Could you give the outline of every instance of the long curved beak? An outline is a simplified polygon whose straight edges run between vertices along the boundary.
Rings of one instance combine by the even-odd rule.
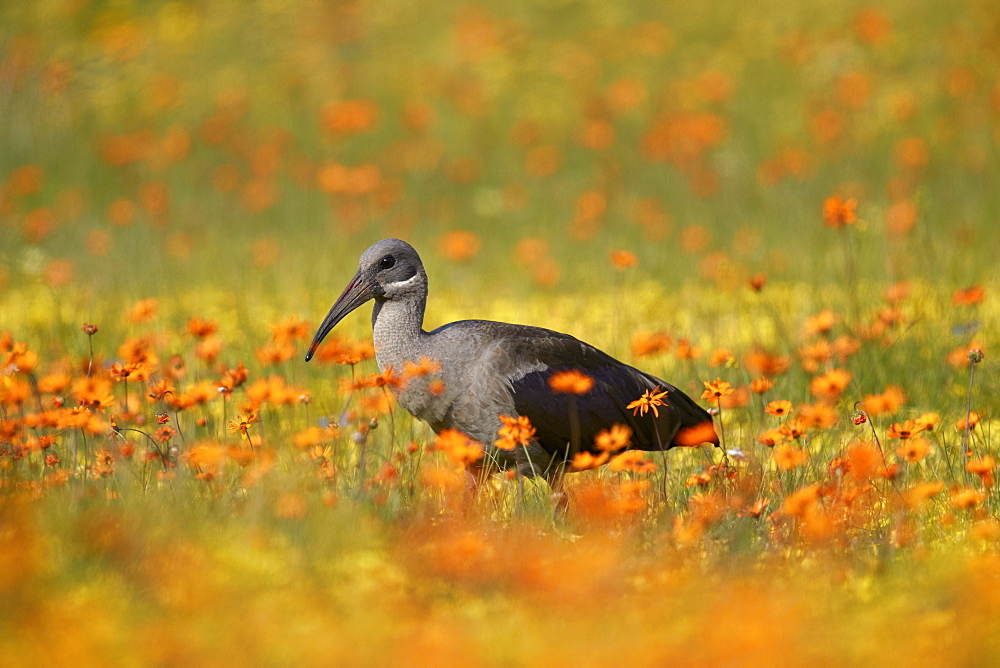
[[[331,308],[318,329],[315,335],[305,358],[306,362],[310,361],[319,345],[328,333],[348,314],[375,297],[376,293],[374,280],[371,276],[359,271],[347,286]]]

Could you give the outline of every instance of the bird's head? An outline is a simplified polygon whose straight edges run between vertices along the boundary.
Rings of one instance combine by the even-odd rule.
[[[346,315],[372,299],[383,301],[421,297],[426,288],[426,276],[419,255],[409,244],[401,240],[392,238],[379,241],[370,247],[361,255],[358,271],[331,308],[316,333],[305,359],[309,361],[324,338]]]

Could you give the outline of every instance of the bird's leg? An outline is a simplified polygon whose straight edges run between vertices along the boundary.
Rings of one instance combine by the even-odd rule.
[[[463,505],[463,515],[468,516],[477,503],[482,485],[485,479],[485,473],[486,469],[479,461],[468,465],[466,469],[466,491],[465,502]]]
[[[557,521],[565,517],[568,506],[568,497],[564,490],[564,482],[565,466],[562,464],[557,464],[551,469],[547,473],[546,477],[552,491],[551,497],[555,504],[553,512],[553,519]]]

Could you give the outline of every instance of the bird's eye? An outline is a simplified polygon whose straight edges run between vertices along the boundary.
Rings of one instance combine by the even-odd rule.
[[[393,267],[395,263],[395,259],[391,255],[387,255],[381,259],[380,264],[380,268],[387,269]]]

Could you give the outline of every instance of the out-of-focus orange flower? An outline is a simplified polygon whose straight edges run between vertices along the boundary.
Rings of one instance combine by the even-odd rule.
[[[930,442],[924,438],[908,438],[903,440],[901,444],[896,451],[900,458],[907,462],[912,464],[920,461],[930,453]]]
[[[637,332],[632,339],[631,347],[633,355],[637,357],[644,357],[669,351],[672,344],[672,340],[670,336],[664,332]]]
[[[836,82],[836,88],[838,99],[842,105],[849,108],[860,109],[868,103],[872,95],[873,84],[870,76],[863,72],[857,71],[850,71],[839,76]]]
[[[423,377],[434,375],[441,371],[441,365],[437,360],[424,356],[416,362],[408,359],[404,362],[402,375],[404,379]]]
[[[828,429],[835,425],[839,419],[839,414],[833,406],[824,402],[819,402],[815,403],[801,403],[798,407],[799,419],[802,425],[807,428]]]
[[[371,130],[379,120],[379,110],[374,102],[367,100],[342,100],[328,103],[322,108],[320,118],[322,126],[329,132],[335,135],[345,135],[361,133]]]
[[[685,337],[678,340],[674,351],[674,355],[678,360],[685,361],[698,359],[701,355],[701,347],[691,344],[688,338]]]
[[[824,201],[823,208],[823,216],[825,224],[831,228],[838,229],[856,223],[857,219],[856,211],[857,201],[852,198],[845,200],[836,196],[831,196]]]
[[[528,446],[535,437],[536,431],[526,416],[517,416],[499,415],[502,425],[498,431],[498,437],[493,444],[498,448],[504,450],[512,450],[518,446]]]
[[[630,471],[637,474],[646,474],[655,471],[658,467],[655,463],[648,459],[643,451],[637,450],[628,450],[612,457],[609,462],[609,469],[613,471]]]
[[[540,179],[551,176],[557,172],[561,166],[562,158],[559,151],[556,147],[549,145],[542,145],[530,149],[527,154],[525,160],[525,170],[530,176]]]
[[[767,282],[767,274],[762,272],[758,272],[747,280],[747,284],[754,292],[758,293],[762,291]]]
[[[623,250],[612,250],[610,253],[610,260],[613,267],[618,270],[623,271],[629,268],[637,267],[639,263],[635,254],[629,251]]]
[[[595,454],[588,451],[585,451],[575,454],[571,462],[571,466],[573,471],[583,471],[599,467],[608,462],[609,456],[609,452],[602,452]]]
[[[970,488],[956,488],[951,491],[950,498],[950,502],[953,507],[960,510],[967,510],[975,508],[985,501],[986,494]]]
[[[918,211],[916,206],[911,200],[904,199],[889,206],[885,213],[886,225],[886,230],[891,237],[900,238],[907,236],[912,230],[917,220]]]
[[[658,406],[666,405],[663,399],[668,393],[667,389],[657,393],[659,386],[651,390],[646,390],[641,397],[629,403],[626,407],[628,410],[632,410],[634,415],[638,414],[643,416],[651,409],[655,417],[658,417]]]
[[[801,415],[797,418],[792,418],[785,421],[778,429],[783,435],[787,441],[793,441],[802,437],[806,432],[808,428],[808,424],[804,422]],[[804,405],[800,405],[800,413],[803,409]]]
[[[445,258],[454,262],[467,262],[476,257],[481,248],[481,241],[478,235],[468,230],[451,230],[442,235],[439,240],[439,251]]]
[[[813,378],[810,382],[810,391],[814,397],[827,399],[836,399],[846,388],[852,379],[852,375],[849,371],[841,369],[833,369],[823,374]]]
[[[701,397],[710,403],[716,403],[722,398],[727,396],[733,393],[732,385],[727,381],[723,381],[720,377],[713,381],[703,381],[705,389]]]
[[[757,442],[768,447],[773,447],[778,444],[784,442],[786,438],[785,433],[781,430],[777,428],[764,431],[756,438]]]
[[[724,348],[720,348],[713,351],[709,357],[708,362],[709,367],[714,368],[722,366],[727,366],[735,362],[735,355],[729,350]]]
[[[974,429],[979,423],[981,419],[980,414],[975,411],[971,411],[968,418],[959,419],[956,423],[956,431],[964,431]]]
[[[471,464],[482,458],[484,453],[482,445],[456,429],[445,429],[440,432],[433,444],[431,449],[443,452],[454,462],[463,466]]]
[[[803,466],[808,461],[808,453],[804,450],[785,443],[776,444],[772,451],[772,459],[778,468],[785,471]]]
[[[585,122],[579,133],[579,140],[582,145],[594,151],[603,151],[608,149],[614,144],[616,135],[614,126],[610,122],[600,119],[592,119]]]
[[[126,315],[127,320],[134,323],[144,322],[152,319],[158,314],[158,301],[154,298],[146,298],[135,303]]]
[[[613,453],[628,448],[631,444],[632,429],[626,425],[618,424],[614,424],[610,429],[602,430],[595,436],[594,443],[597,450],[606,453]]]
[[[895,158],[898,164],[902,167],[917,170],[927,166],[930,160],[929,151],[926,141],[922,138],[918,137],[906,137],[898,141],[895,148]]]
[[[821,494],[821,490],[818,484],[813,484],[797,489],[786,497],[782,505],[781,510],[782,514],[790,517],[803,518],[816,506]]]
[[[790,360],[786,357],[782,357],[768,351],[758,348],[756,348],[744,356],[744,365],[753,373],[769,378],[781,375],[787,371],[791,365]]]
[[[858,12],[853,23],[855,33],[859,40],[873,46],[877,46],[885,42],[892,33],[892,22],[883,10],[872,7],[868,7]]]
[[[830,309],[826,308],[818,313],[808,317],[803,327],[803,335],[808,337],[820,334],[826,334],[836,325],[839,320],[838,315]]]
[[[926,501],[940,493],[944,488],[944,483],[940,482],[923,482],[915,485],[904,493],[904,497],[909,507],[916,509],[922,508]]]
[[[764,394],[774,386],[774,380],[766,377],[759,377],[750,382],[750,387],[756,394]]]
[[[985,288],[981,285],[975,285],[968,288],[958,290],[953,293],[951,301],[955,305],[976,305],[982,303],[985,297]]]
[[[551,390],[555,393],[582,395],[590,392],[594,385],[594,379],[585,373],[577,369],[571,369],[567,370],[554,372],[548,379],[548,384]]]
[[[969,460],[966,465],[966,470],[980,477],[982,482],[985,487],[991,487],[995,484],[994,472],[996,465],[994,458],[989,455]]]
[[[896,385],[889,385],[882,393],[863,396],[862,402],[868,414],[872,416],[895,413],[904,405],[907,399],[905,393],[901,387]]]
[[[40,191],[44,183],[45,177],[45,173],[44,168],[36,164],[30,164],[14,169],[8,176],[5,188],[6,193],[15,198],[19,198],[34,194]]]
[[[289,317],[275,324],[269,325],[274,343],[281,345],[290,344],[297,340],[307,341],[312,328],[309,323],[295,316],[289,316]]]
[[[189,333],[196,338],[203,339],[216,333],[218,329],[218,324],[213,320],[206,320],[196,316],[191,318],[187,322],[186,327]]]

